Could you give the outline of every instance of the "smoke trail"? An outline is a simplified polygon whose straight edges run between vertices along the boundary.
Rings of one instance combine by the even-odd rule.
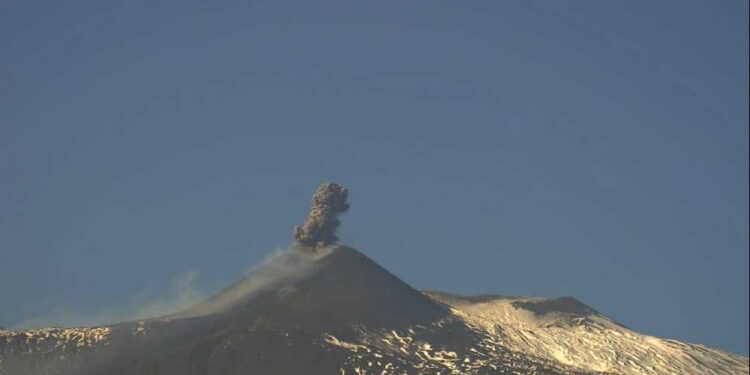
[[[98,326],[134,320],[146,319],[170,314],[186,309],[204,300],[207,295],[197,286],[198,271],[192,270],[172,280],[168,290],[151,298],[138,297],[147,294],[145,290],[139,293],[131,300],[129,304],[105,308],[95,311],[83,311],[78,308],[67,305],[57,306],[50,311],[40,315],[29,317],[11,326],[15,330],[20,330],[49,327],[75,327]]]
[[[259,292],[269,289],[282,282],[300,279],[308,276],[316,271],[319,265],[318,261],[331,253],[332,248],[321,248],[314,252],[305,247],[297,246],[275,251],[251,269],[249,273],[240,281],[226,288],[198,305],[174,315],[174,317],[190,317],[207,315],[226,310],[237,303],[251,298]]]

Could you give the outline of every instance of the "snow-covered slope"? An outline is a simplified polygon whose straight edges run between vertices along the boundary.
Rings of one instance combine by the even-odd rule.
[[[637,374],[748,374],[748,359],[699,346],[650,337],[628,330],[570,297],[554,300],[535,298],[461,297],[439,292],[417,291],[353,248],[339,246],[318,250],[296,246],[268,261],[245,278],[198,305],[180,313],[159,318],[98,327],[44,329],[16,332],[0,330],[0,375],[120,375],[345,374],[542,374],[546,375]]]
[[[589,371],[623,374],[748,374],[748,359],[702,346],[649,336],[635,332],[615,322],[576,300],[568,297],[555,299],[490,296],[462,297],[441,292],[425,291],[426,295],[451,307],[453,313],[471,326],[487,332],[497,344],[506,348]]]

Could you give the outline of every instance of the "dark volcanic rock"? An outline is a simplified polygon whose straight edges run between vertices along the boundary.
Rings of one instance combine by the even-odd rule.
[[[596,311],[572,297],[560,297],[562,298],[538,301],[521,301],[513,302],[512,305],[516,307],[528,310],[538,315],[542,315],[552,312],[558,312],[570,314],[578,316],[597,315],[601,315]]]
[[[0,374],[213,374],[255,373],[292,374],[306,373],[319,374],[339,373],[350,353],[340,347],[327,344],[324,340],[329,335],[351,339],[365,330],[383,331],[403,329],[416,325],[427,325],[449,316],[449,311],[409,286],[357,251],[347,247],[314,250],[303,247],[294,247],[262,265],[244,279],[201,304],[181,313],[161,318],[96,328],[38,330],[0,335]]]
[[[411,287],[357,251],[347,247],[340,246],[318,255],[310,255],[310,249],[299,247],[292,248],[239,282],[221,292],[208,301],[179,315],[194,316],[209,313],[221,316],[222,320],[246,324],[250,318],[254,325],[269,328],[301,326],[308,330],[318,331],[353,324],[369,327],[396,328],[433,321],[449,315],[449,311]],[[278,277],[283,271],[290,274]]]
[[[557,365],[531,357],[521,358],[514,352],[494,346],[484,333],[475,330],[451,314],[450,310],[411,287],[354,249],[343,247],[314,249],[298,246],[281,253],[264,263],[245,278],[191,309],[166,317],[103,327],[66,329],[62,328],[0,333],[0,375],[118,375],[290,374],[438,374],[450,368],[452,372],[471,374],[508,373],[515,371],[549,374],[570,374],[575,373]]]

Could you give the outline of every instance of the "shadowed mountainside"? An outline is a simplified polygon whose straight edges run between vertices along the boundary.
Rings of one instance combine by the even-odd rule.
[[[272,374],[596,374],[608,373],[629,374],[748,374],[748,359],[699,346],[634,333],[573,298],[554,299],[492,296],[463,297],[441,292],[415,290],[356,250],[343,246],[314,249],[295,245],[269,259],[243,279],[188,310],[160,318],[89,328],[51,328],[18,332],[0,331],[0,375],[126,374],[131,375],[151,374],[182,375],[267,373]]]

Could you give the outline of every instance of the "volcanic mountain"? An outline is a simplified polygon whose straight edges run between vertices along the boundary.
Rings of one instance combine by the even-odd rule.
[[[23,331],[0,331],[0,375],[84,374],[93,375],[190,374],[547,374],[748,374],[748,359],[701,346],[641,335],[613,321],[571,297],[555,299],[491,296],[462,297],[439,291],[417,291],[355,249],[335,244],[336,215],[348,208],[345,188],[324,184],[316,195],[308,222],[295,230],[295,238],[304,239],[265,261],[244,278],[196,306],[168,316],[97,327],[73,328],[51,328]]]

